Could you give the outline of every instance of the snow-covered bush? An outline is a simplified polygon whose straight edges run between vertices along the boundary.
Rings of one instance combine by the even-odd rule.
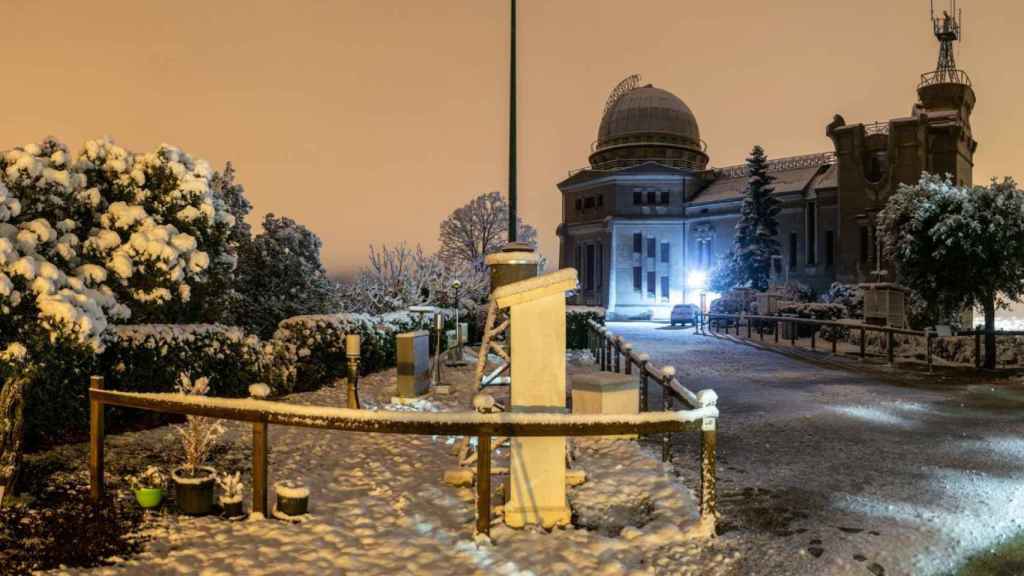
[[[157,488],[164,488],[166,484],[166,475],[156,466],[150,465],[139,475],[129,475],[124,478],[125,480],[133,490],[137,490]]]
[[[803,283],[793,280],[777,286],[772,291],[781,295],[784,301],[795,302],[815,302],[815,295],[813,289]]]
[[[215,442],[225,432],[220,420],[204,416],[187,415],[186,424],[174,427],[181,438],[184,456],[184,468],[189,477],[196,477],[198,470],[206,461]],[[181,374],[177,391],[182,394],[198,396],[205,396],[209,391],[208,379],[203,377],[192,380],[187,374]]]
[[[179,325],[154,324],[113,326],[105,339],[106,347],[99,359],[113,389],[152,392],[172,392],[179,381],[179,375],[190,371],[211,375],[211,394],[215,396],[243,397],[247,395],[248,386],[254,382],[273,380],[266,376],[273,370],[275,361],[272,343],[261,342],[255,335],[248,335],[239,327],[200,324]],[[287,382],[272,382],[273,387],[288,389]]]
[[[221,488],[222,492],[220,499],[221,504],[240,502],[242,499],[243,485],[240,471],[233,474],[223,473],[217,477],[217,485]]]
[[[811,302],[784,302],[779,305],[778,314],[783,315],[794,315],[798,317],[819,320],[837,320],[843,318],[846,313],[846,309],[842,304]],[[818,334],[825,340],[830,341],[843,339],[848,335],[848,329],[840,327],[824,326],[818,328]],[[810,326],[800,326],[798,332],[801,336],[808,335],[815,329]]]
[[[294,355],[292,359],[295,367],[297,390],[315,389],[344,374],[346,365],[344,341],[347,334],[359,334],[361,338],[361,370],[364,374],[396,365],[396,334],[426,328],[415,314],[404,312],[397,312],[378,316],[343,313],[339,314],[299,316],[282,321],[274,335],[274,340],[287,347]]]
[[[581,350],[588,348],[589,319],[603,325],[605,321],[606,309],[601,307],[575,306],[566,306],[566,350]]]
[[[864,295],[863,290],[859,285],[853,284],[845,284],[838,282],[833,282],[827,292],[821,295],[820,300],[825,303],[831,303],[840,305],[845,308],[845,318],[862,319],[863,315]]]

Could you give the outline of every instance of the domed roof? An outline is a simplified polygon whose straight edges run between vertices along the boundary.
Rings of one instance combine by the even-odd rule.
[[[665,90],[647,84],[625,92],[609,105],[601,120],[598,136],[597,148],[601,148],[606,144],[611,145],[621,137],[643,134],[660,134],[672,137],[699,150],[701,146],[699,131],[695,116],[686,104],[675,95]]]

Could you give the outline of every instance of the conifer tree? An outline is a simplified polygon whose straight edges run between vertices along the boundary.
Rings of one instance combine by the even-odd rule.
[[[764,290],[768,288],[772,262],[772,256],[780,255],[780,247],[777,238],[779,227],[777,217],[781,208],[781,202],[773,196],[774,188],[772,184],[775,178],[767,173],[768,161],[762,146],[755,146],[747,160],[748,184],[744,198],[739,220],[736,226],[736,236],[733,252],[735,260],[736,281],[738,285],[748,285],[758,290]]]

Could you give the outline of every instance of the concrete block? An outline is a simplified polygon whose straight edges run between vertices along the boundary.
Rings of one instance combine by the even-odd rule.
[[[636,376],[614,373],[597,372],[572,375],[572,405],[574,414],[637,414],[639,410],[639,385]],[[636,439],[635,433],[628,435],[610,435],[605,438],[628,439]]]
[[[398,334],[396,338],[397,360],[397,385],[399,398],[412,398],[420,396],[428,392],[430,383],[429,334],[426,330]]]

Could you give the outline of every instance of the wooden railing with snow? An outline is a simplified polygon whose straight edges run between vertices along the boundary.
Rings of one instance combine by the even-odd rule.
[[[426,435],[463,435],[478,437],[479,457],[477,463],[477,532],[489,534],[491,518],[490,493],[490,441],[493,436],[579,436],[678,432],[699,429],[704,421],[717,419],[718,413],[713,403],[703,408],[636,415],[581,415],[561,414],[452,412],[431,413],[380,411],[290,404],[266,400],[214,398],[162,393],[134,393],[105,390],[103,377],[93,376],[90,383],[90,448],[89,461],[91,496],[98,503],[105,494],[104,467],[104,406],[108,405],[166,413],[201,416],[253,423],[253,456],[252,472],[253,492],[252,511],[267,515],[269,424],[357,432]],[[704,484],[711,495],[701,500],[711,502],[708,510],[702,505],[701,514],[714,511],[713,457],[710,480]]]
[[[935,332],[928,330],[914,330],[860,323],[834,321],[784,316],[767,316],[748,314],[714,314],[708,314],[698,329],[702,330],[705,325],[710,332],[721,332],[723,324],[725,333],[734,327],[736,336],[740,336],[741,327],[745,324],[747,339],[753,339],[753,332],[756,328],[759,339],[764,341],[766,327],[774,334],[774,340],[778,344],[783,325],[787,326],[791,346],[795,347],[798,339],[798,326],[810,326],[810,341],[811,349],[816,349],[818,333],[822,327],[832,327],[836,332],[830,339],[833,354],[837,353],[838,334],[859,331],[859,354],[862,359],[866,356],[866,333],[871,331],[885,334],[886,344],[882,347],[887,353],[889,365],[895,364],[896,334],[918,337],[924,339],[929,370],[933,369],[933,340],[936,336]]]
[[[700,516],[714,518],[717,514],[716,489],[717,393],[709,389],[694,393],[679,382],[674,368],[670,366],[658,369],[651,361],[648,355],[634,351],[632,345],[619,336],[615,335],[606,327],[588,319],[589,348],[601,371],[622,372],[630,376],[636,366],[639,382],[639,411],[641,415],[664,413],[673,413],[676,401],[680,401],[692,411],[715,409],[715,415],[704,417],[700,424],[701,437],[700,454]],[[660,411],[651,411],[648,390],[650,380],[662,388],[662,405]],[[671,431],[666,431],[662,437],[662,462],[671,462],[673,438]]]

